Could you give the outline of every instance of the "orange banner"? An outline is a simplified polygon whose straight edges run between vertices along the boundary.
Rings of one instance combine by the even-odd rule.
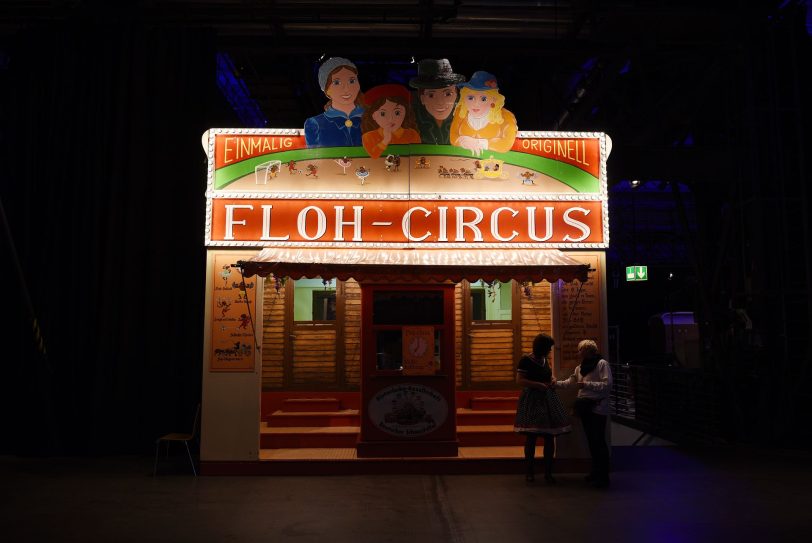
[[[331,200],[217,199],[213,201],[212,220],[209,243],[215,245],[227,245],[231,243],[255,242],[259,245],[282,242],[341,243],[361,243],[460,244],[495,243],[509,245],[518,243],[559,244],[592,244],[604,242],[602,201],[401,201]]]
[[[285,136],[255,135],[232,135],[215,137],[215,169],[251,158],[267,154],[306,148],[305,138],[299,135]]]
[[[517,138],[511,150],[535,155],[563,162],[577,167],[599,178],[600,166],[600,140],[596,138]]]

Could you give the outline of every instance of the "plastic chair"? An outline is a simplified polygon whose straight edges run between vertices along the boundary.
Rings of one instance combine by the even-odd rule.
[[[156,452],[153,475],[154,477],[157,473],[158,461],[161,442],[166,442],[166,453],[168,458],[170,442],[183,442],[192,468],[193,473],[196,477],[196,468],[189,447],[189,442],[195,439],[199,428],[201,405],[198,403],[196,410],[191,433],[170,433],[161,437],[156,440]]]

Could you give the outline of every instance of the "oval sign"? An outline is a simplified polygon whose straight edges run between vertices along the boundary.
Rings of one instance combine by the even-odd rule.
[[[425,435],[443,425],[448,415],[448,406],[446,400],[436,389],[415,383],[404,383],[387,387],[375,394],[368,404],[368,415],[375,426],[388,434],[399,437],[407,438]]]

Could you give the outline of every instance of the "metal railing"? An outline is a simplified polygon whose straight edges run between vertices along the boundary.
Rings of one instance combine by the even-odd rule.
[[[610,397],[613,419],[648,434],[653,435],[678,443],[717,443],[722,441],[717,391],[712,379],[701,370],[667,366],[624,364],[612,364],[614,382]]]

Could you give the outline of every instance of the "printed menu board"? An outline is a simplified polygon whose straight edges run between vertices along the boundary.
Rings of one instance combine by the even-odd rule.
[[[249,372],[254,370],[256,344],[253,320],[257,318],[255,303],[256,277],[244,281],[239,268],[233,265],[236,261],[252,255],[238,255],[232,254],[214,255],[214,274],[212,298],[212,315],[210,372]]]
[[[572,370],[581,363],[577,353],[577,344],[584,339],[591,339],[597,342],[599,349],[607,348],[602,343],[601,314],[601,296],[599,280],[600,276],[600,259],[598,255],[586,254],[582,255],[568,254],[574,258],[590,265],[590,269],[587,282],[582,284],[578,280],[569,283],[559,282],[559,300],[560,338],[555,338],[561,345],[561,359],[558,366],[563,371],[562,375],[566,375],[566,370]]]

